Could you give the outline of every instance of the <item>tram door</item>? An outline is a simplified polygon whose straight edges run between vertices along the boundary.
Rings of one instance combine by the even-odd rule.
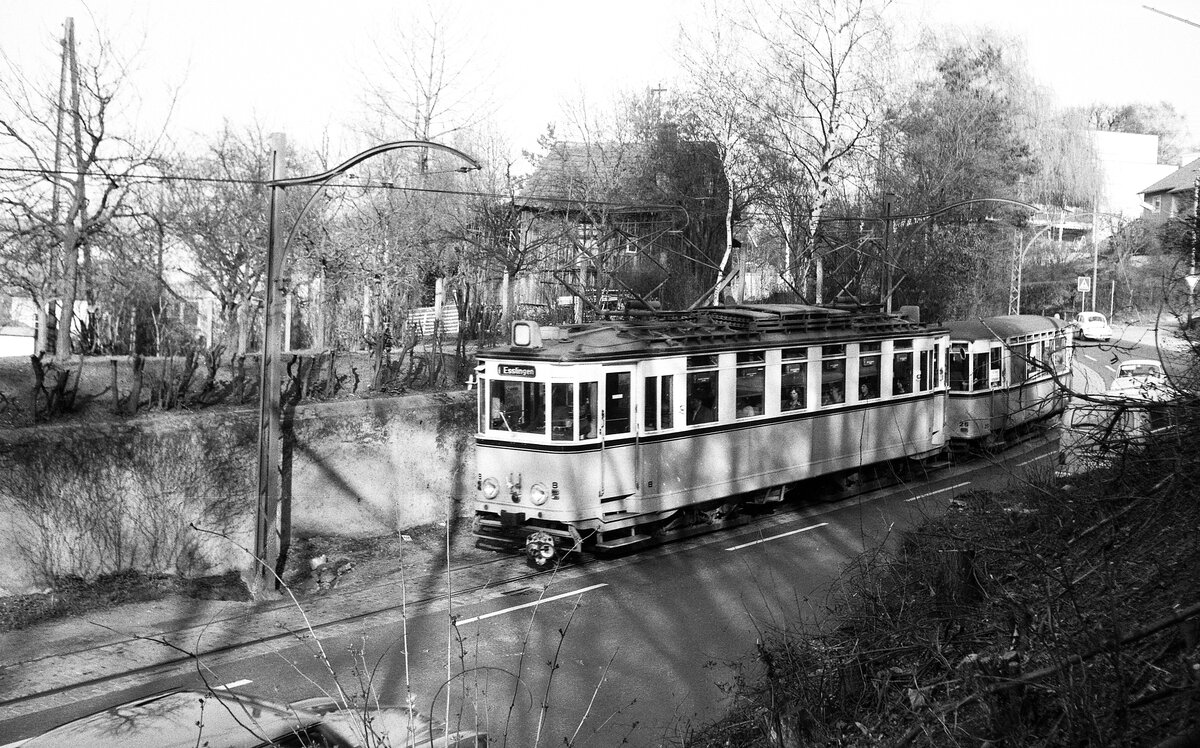
[[[677,418],[682,418],[682,411],[676,400],[675,388],[676,378],[675,373],[668,373],[660,366],[649,365],[641,370],[640,410],[639,414],[637,450],[639,488],[643,496],[653,496],[662,492],[663,470],[669,467],[664,452],[666,442],[652,438],[659,432],[671,429],[678,425]]]
[[[636,415],[633,400],[633,372],[631,368],[616,369],[605,366],[603,377],[604,385],[602,394],[600,418],[603,424],[600,467],[602,504],[617,501],[637,492],[636,443],[630,445],[628,437],[636,434],[635,419]],[[606,512],[617,511],[619,507],[605,507]]]

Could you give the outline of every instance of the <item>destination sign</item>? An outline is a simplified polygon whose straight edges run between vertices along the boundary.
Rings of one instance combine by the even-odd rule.
[[[497,370],[499,376],[508,376],[524,378],[536,378],[536,367],[529,365],[511,365],[499,364]]]

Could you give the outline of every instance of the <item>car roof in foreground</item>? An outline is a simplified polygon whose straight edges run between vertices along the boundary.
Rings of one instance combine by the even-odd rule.
[[[201,691],[177,691],[119,705],[74,721],[25,742],[22,748],[37,748],[41,746],[88,746],[92,748],[168,748],[203,745],[216,746],[254,746],[270,739],[288,735],[293,730],[321,720],[315,713],[293,710],[248,696],[229,692],[218,695]]]

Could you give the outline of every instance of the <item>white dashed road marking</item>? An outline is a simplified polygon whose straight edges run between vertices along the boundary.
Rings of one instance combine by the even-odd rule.
[[[724,549],[727,551],[733,551],[777,539],[786,537],[811,530],[828,525],[827,521],[818,524],[761,539]]]
[[[594,585],[578,590],[540,599],[532,602],[500,610],[474,617],[458,620],[457,625],[461,626],[465,625],[519,610],[544,604],[565,598],[582,594],[597,589],[608,586],[604,583]]]
[[[964,486],[971,485],[969,481],[960,483],[941,489],[916,496],[910,498],[905,500],[906,502],[910,502],[960,488]]]

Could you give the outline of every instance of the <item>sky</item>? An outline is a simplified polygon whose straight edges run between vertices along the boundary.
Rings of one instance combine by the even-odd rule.
[[[361,108],[360,93],[376,73],[379,50],[389,47],[396,10],[419,0],[341,0],[337,3],[285,0],[0,0],[0,50],[19,67],[58,66],[56,46],[65,18],[74,17],[81,45],[89,43],[95,26],[103,27],[123,56],[133,55],[140,121],[147,128],[164,120],[170,92],[178,93],[168,129],[180,141],[218,131],[225,119],[235,124],[260,123],[266,131],[283,131],[293,143],[316,148],[324,132],[333,133],[329,155],[336,161],[343,147],[348,155],[364,147],[336,134],[354,125]],[[497,116],[515,147],[531,147],[549,122],[561,117],[563,101],[586,99],[600,106],[618,91],[668,86],[677,73],[674,52],[680,22],[696,13],[698,3],[690,0],[555,0],[461,0],[465,27],[459,37],[490,76],[488,88],[498,107]],[[1200,68],[1190,57],[1200,46],[1200,28],[1149,10],[1144,5],[1200,23],[1200,2],[1186,0],[893,0],[890,16],[911,30],[924,26],[989,27],[1025,40],[1032,73],[1065,104],[1169,101],[1188,116],[1193,133],[1200,137]]]

